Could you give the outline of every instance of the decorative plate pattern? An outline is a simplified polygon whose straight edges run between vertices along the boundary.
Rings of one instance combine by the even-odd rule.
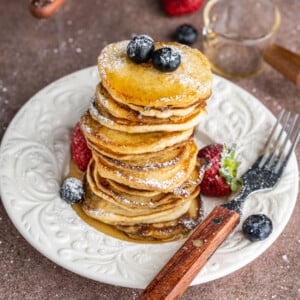
[[[24,238],[44,255],[58,264],[85,277],[104,282],[129,287],[144,288],[180,246],[184,241],[161,244],[141,244],[125,242],[100,233],[83,222],[70,207],[59,198],[59,190],[63,177],[67,174],[70,157],[70,131],[81,115],[87,108],[99,80],[95,66],[69,75],[49,85],[34,96],[18,113],[11,123],[2,141],[0,152],[0,185],[2,200],[11,219]],[[237,143],[242,162],[240,170],[242,174],[255,159],[275,119],[271,114],[257,99],[228,81],[215,76],[212,99],[208,103],[208,112],[197,129],[196,138],[199,146],[213,142]],[[256,194],[247,201],[244,210],[244,217],[251,213],[265,213],[273,220],[274,230],[271,236],[265,241],[253,243],[249,242],[242,236],[240,226],[232,233],[211,258],[205,267],[191,284],[203,283],[223,276],[249,263],[267,249],[281,233],[289,219],[295,204],[298,190],[298,169],[295,154],[278,186],[273,192]],[[207,215],[214,206],[223,201],[203,198],[204,211]]]

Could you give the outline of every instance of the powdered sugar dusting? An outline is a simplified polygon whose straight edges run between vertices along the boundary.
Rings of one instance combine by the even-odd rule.
[[[184,171],[181,171],[177,173],[172,179],[164,180],[159,181],[159,180],[153,178],[145,179],[135,178],[131,176],[128,177],[130,181],[131,180],[135,181],[138,183],[149,186],[149,187],[161,189],[168,189],[173,182],[174,184],[174,181],[181,178],[185,175]]]
[[[100,123],[103,122],[107,124],[111,124],[110,125],[114,124],[114,121],[100,114],[100,113],[95,106],[94,103],[92,103],[89,109],[89,111],[91,114],[92,115],[98,119]]]
[[[93,131],[92,128],[91,128],[87,125],[86,124],[82,125],[82,127],[83,131],[89,134],[92,134]]]
[[[180,220],[180,224],[182,224],[186,229],[191,230],[197,226],[199,222],[198,220],[195,220],[191,218],[185,218],[187,219],[182,219]]]
[[[177,157],[168,161],[160,163],[157,163],[147,164],[143,166],[131,165],[121,161],[115,159],[113,158],[107,157],[105,158],[117,165],[128,168],[134,170],[146,171],[164,168],[175,165],[179,160],[179,157]]]
[[[195,181],[191,180],[187,181],[185,185],[187,186],[188,185],[198,185],[200,184],[202,180],[206,169],[206,165],[204,164],[200,167],[198,167],[198,176],[196,180]]]
[[[174,195],[178,196],[189,197],[190,195],[189,191],[188,190],[184,188],[176,187],[173,191]]]
[[[166,65],[167,64],[169,64],[178,61],[178,58],[180,63],[181,56],[180,53],[178,49],[174,47],[169,47],[169,46],[160,49],[161,53],[160,58],[161,62]]]
[[[93,210],[89,208],[87,209],[89,213],[95,216],[106,216],[111,217],[115,216],[115,214],[110,212],[107,212],[101,209]]]
[[[76,178],[72,177],[70,177],[65,180],[60,190],[60,196],[61,196],[63,200],[70,204],[74,203],[81,202],[84,192],[83,188],[82,181]]]
[[[131,200],[128,199],[122,196],[115,194],[114,196],[121,202],[128,205],[132,205],[146,207],[153,207],[154,205],[154,203],[150,201],[148,202],[139,202]]]
[[[108,100],[101,94],[103,93],[98,93],[98,97],[102,104],[106,107],[108,106]]]
[[[153,51],[154,46],[154,42],[152,38],[150,36],[146,35],[138,35],[140,36],[136,36],[128,43],[127,48],[127,52],[130,58],[134,58],[138,52],[139,53],[141,52],[137,50],[144,49],[151,49],[151,47]]]
[[[99,68],[99,72],[100,78],[105,79],[107,78],[107,73],[106,75],[107,69],[110,73],[111,72],[117,71],[121,69],[121,67],[125,65],[127,58],[126,51],[127,43],[123,42],[125,43],[120,43],[116,46],[114,47],[111,45],[103,49],[98,58]],[[116,59],[111,59],[111,57],[113,57]]]

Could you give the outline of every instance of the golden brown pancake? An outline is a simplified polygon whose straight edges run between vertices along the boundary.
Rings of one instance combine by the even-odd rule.
[[[152,240],[171,241],[183,238],[193,229],[200,223],[201,219],[201,202],[200,195],[192,200],[188,211],[184,214],[178,218],[168,222],[155,223],[151,224],[140,224],[128,226],[117,225],[116,228],[122,231],[132,238],[139,240]]]
[[[158,240],[167,241],[176,239],[184,236],[200,222],[200,212],[201,204],[199,196],[196,197],[190,200],[176,205],[172,207],[168,207],[164,210],[150,212],[136,213],[132,210],[125,210],[97,196],[90,190],[90,186],[88,184],[85,189],[86,192],[85,201],[82,206],[83,211],[89,216],[95,219],[108,224],[113,225],[119,230],[136,239],[153,240]]]
[[[143,64],[137,64],[133,62],[127,57],[126,50],[129,41],[123,41],[106,46],[102,51],[98,59],[98,67],[99,73],[102,83],[112,97],[117,101],[127,105],[130,104],[141,106],[158,107],[187,107],[199,101],[207,99],[211,93],[212,76],[209,63],[207,59],[200,51],[178,43],[170,43],[155,42],[155,48],[158,49],[164,47],[174,47],[181,54],[181,63],[177,70],[173,72],[161,72],[154,67],[151,61]]]
[[[124,119],[146,125],[149,124],[156,125],[168,123],[173,122],[171,123],[181,122],[189,116],[193,115],[197,109],[205,110],[205,102],[200,101],[186,108],[179,108],[175,109],[165,108],[155,108],[147,107],[146,109],[138,106],[130,105],[131,106],[116,102],[100,82],[97,87],[95,98],[95,105],[98,111],[106,111],[117,119]]]
[[[86,112],[81,119],[81,128],[88,142],[91,143],[92,148],[96,148],[100,152],[99,148],[106,150],[110,153],[111,152],[122,154],[138,154],[159,151],[187,140],[192,134],[194,130],[190,129],[183,131],[175,131],[171,132],[161,131],[141,133],[128,133],[112,129],[101,124],[92,118],[89,112]]]
[[[194,111],[194,109],[200,106],[204,107],[205,108],[206,103],[200,100],[200,101],[193,104],[189,106],[185,107],[171,108],[173,107],[157,107],[141,106],[130,104],[128,104],[128,107],[135,111],[136,111],[143,116],[146,116],[160,118],[168,118],[172,116],[177,116],[182,117],[186,116],[190,114]]]
[[[200,106],[194,109],[194,111],[189,115],[180,118],[180,117],[175,118],[175,117],[164,119],[156,119],[156,122],[151,122],[149,119],[144,122],[143,118],[137,121],[133,121],[125,119],[117,118],[109,113],[107,110],[102,107],[98,107],[96,103],[92,103],[89,109],[90,114],[93,119],[99,123],[104,126],[112,129],[129,133],[141,133],[163,131],[184,131],[195,127],[199,123],[202,116],[206,111]]]
[[[187,144],[188,148],[184,153],[179,163],[174,164],[172,168],[167,168],[162,171],[160,169],[154,170],[129,169],[129,168],[124,169],[122,165],[118,167],[114,164],[105,160],[102,156],[93,154],[93,158],[96,162],[98,172],[102,177],[110,179],[137,189],[154,190],[164,192],[169,192],[174,190],[174,188],[178,187],[184,183],[189,177],[194,169],[196,164],[197,148],[196,143],[192,140]]]
[[[88,184],[85,187],[85,200],[83,204],[83,210],[90,216],[102,222],[114,225],[118,224],[121,225],[133,225],[141,223],[155,223],[169,221],[173,219],[177,218],[185,213],[189,208],[191,200],[187,201],[182,201],[175,204],[177,205],[168,205],[164,206],[159,209],[146,209],[141,212],[138,208],[137,210],[130,208],[131,209],[126,209],[111,202],[105,200],[95,195]]]
[[[139,210],[141,212],[150,209],[154,210],[156,208],[160,209],[164,206],[169,205],[175,206],[177,202],[180,203],[187,201],[191,198],[195,198],[200,192],[199,181],[200,183],[202,175],[200,172],[200,168],[196,167],[186,182],[184,182],[182,186],[178,187],[175,191],[167,193],[159,192],[153,195],[144,190],[134,190],[124,185],[120,190],[118,185],[114,185],[114,181],[101,177],[97,171],[94,160],[92,160],[86,174],[86,182],[95,195],[107,201],[117,205],[125,209]]]

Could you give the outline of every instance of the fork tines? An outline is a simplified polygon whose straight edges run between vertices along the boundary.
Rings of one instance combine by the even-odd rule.
[[[260,162],[259,167],[267,167],[277,174],[281,174],[296,146],[298,142],[300,134],[300,126],[296,127],[297,120],[299,116],[297,113],[292,120],[290,120],[291,116],[290,112],[287,113],[281,125],[281,121],[284,115],[284,109],[279,114],[275,124],[268,139],[264,149],[263,156]]]

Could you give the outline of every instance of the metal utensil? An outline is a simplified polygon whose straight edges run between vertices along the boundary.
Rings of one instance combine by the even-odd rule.
[[[298,116],[297,114],[293,119],[286,135],[284,134],[290,119],[290,112],[285,118],[281,129],[279,129],[281,120],[285,111],[281,111],[268,139],[262,155],[260,155],[253,165],[249,168],[241,178],[243,183],[242,189],[236,197],[228,203],[216,207],[205,219],[159,273],[152,281],[141,295],[139,300],[152,299],[177,299],[181,296],[197,274],[217,248],[236,226],[239,222],[242,206],[246,198],[255,192],[263,190],[271,190],[277,185],[294,150],[298,142],[300,134],[300,126],[297,128],[291,143],[288,142],[295,128]],[[277,136],[278,129],[281,130]]]
[[[281,142],[291,114],[289,112],[286,116],[279,134],[276,139],[276,133],[284,113],[284,111],[281,111],[264,148],[263,153],[247,171],[241,177],[243,184],[242,188],[238,195],[230,202],[221,206],[237,212],[241,214],[242,205],[248,196],[261,190],[270,190],[274,188],[279,181],[290,157],[294,150],[299,139],[300,125],[298,128],[292,143],[286,155],[285,151],[292,133],[296,124],[298,117],[298,113],[293,119],[288,132],[282,144]],[[272,146],[273,141],[276,143]]]

